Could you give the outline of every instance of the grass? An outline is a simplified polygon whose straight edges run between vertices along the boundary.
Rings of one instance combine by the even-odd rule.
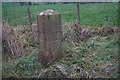
[[[117,25],[118,6],[118,4],[116,3],[103,3],[101,4],[82,4],[80,5],[81,21],[81,25],[94,26],[111,25]],[[32,17],[34,23],[36,23],[36,14],[37,14],[43,11],[43,10],[52,9],[58,11],[60,13],[61,13],[62,20],[63,24],[65,22],[76,22],[77,20],[77,13],[76,4],[66,4],[58,3],[54,5],[47,5],[42,3],[38,5],[34,5],[30,6],[31,13]],[[3,20],[6,19],[8,19],[9,24],[12,26],[23,25],[27,25],[29,24],[27,16],[27,9],[26,5],[22,6],[21,6],[17,3],[13,2],[15,3],[6,3],[6,2],[1,5],[3,5],[2,8],[2,12]]]
[[[80,77],[87,78],[88,76],[94,78],[117,78],[118,76],[118,72],[117,74],[118,68],[118,57],[119,59],[118,52],[118,38],[117,34],[113,34],[105,36],[103,36],[97,34],[94,36],[85,41],[80,41],[82,42],[78,43],[80,45],[76,45],[73,43],[69,43],[63,42],[63,58],[51,65],[47,67],[43,67],[37,60],[38,54],[39,53],[37,48],[33,50],[32,49],[32,53],[19,57],[12,56],[9,54],[3,54],[3,77],[14,77],[21,78],[19,77],[30,78],[39,78],[52,77],[56,78],[61,77],[69,77],[76,78]],[[68,34],[69,36],[73,36],[69,33]]]
[[[4,56],[3,59],[3,64],[4,62],[3,67],[4,65],[3,70],[3,78],[4,76],[9,77],[31,77],[36,74],[34,74],[37,68],[37,70],[41,69],[41,68],[37,61],[35,57],[37,56],[38,52],[38,50],[36,49],[34,50],[33,50],[32,54],[23,56],[18,58],[19,57],[12,56],[8,54],[7,55],[7,56],[2,55]]]
[[[38,62],[37,58],[39,53],[37,48],[33,49],[31,53],[20,57],[16,57],[6,53],[3,54],[3,75],[2,73],[3,78],[10,77],[15,77],[19,78],[23,77],[26,78],[30,78],[55,77],[70,77],[74,78],[83,77],[85,78],[89,76],[89,77],[98,78],[104,78],[108,77],[110,78],[114,78],[118,77],[118,72],[117,74],[118,68],[118,35],[114,34],[108,35],[106,32],[106,36],[99,34],[97,34],[94,36],[85,41],[80,41],[79,45],[75,45],[73,41],[73,37],[74,35],[72,32],[72,28],[70,30],[64,28],[68,35],[63,34],[65,35],[62,36],[67,36],[72,40],[66,40],[63,45],[63,51],[64,55],[62,59],[56,62],[50,66],[48,67],[44,67]],[[98,27],[104,25],[108,25],[113,26],[117,25],[117,3],[103,3],[101,4],[84,4],[80,5],[81,11],[81,24],[87,26],[94,26]],[[36,22],[36,14],[44,10],[48,9],[52,9],[57,11],[61,13],[62,21],[62,23],[67,22],[71,22],[69,23],[75,22],[77,18],[76,5],[77,4],[64,4],[58,3],[54,5],[46,5],[42,3],[43,4],[38,5],[34,5],[30,6],[32,17],[35,24]],[[3,20],[8,19],[9,24],[12,26],[24,25],[28,25],[26,6],[19,6],[18,3],[3,3],[3,11],[2,9]],[[89,29],[96,32],[96,29],[92,27],[89,27]],[[69,25],[69,27],[73,27],[72,25]]]

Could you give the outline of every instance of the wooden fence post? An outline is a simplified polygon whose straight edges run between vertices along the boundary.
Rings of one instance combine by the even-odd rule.
[[[48,11],[44,11],[37,15],[37,22],[38,34],[39,46],[40,54],[39,58],[40,62],[44,65],[47,65],[52,63],[57,60],[58,60],[58,58],[62,57],[62,47],[61,49],[62,43],[62,38],[61,25],[61,21],[60,14],[52,10],[46,10]]]
[[[77,13],[78,17],[77,15],[78,19],[78,24],[80,24],[80,2],[77,2]]]
[[[29,5],[30,5],[28,1],[27,3],[27,10],[28,16],[29,24],[32,25],[32,19],[30,9]]]

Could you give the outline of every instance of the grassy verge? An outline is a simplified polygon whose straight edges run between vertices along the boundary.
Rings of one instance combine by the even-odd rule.
[[[82,78],[80,77],[86,78],[90,77],[95,78],[117,78],[118,76],[118,72],[117,74],[118,68],[118,38],[117,34],[112,34],[110,35],[105,36],[97,35],[93,36],[87,40],[85,41],[80,41],[80,43],[72,43],[72,42],[68,44],[68,43],[65,44],[64,42],[63,47],[63,51],[64,55],[62,59],[56,62],[50,66],[48,67],[44,67],[39,63],[37,59],[38,53],[38,49],[34,49],[32,53],[18,58],[19,57],[11,56],[8,54],[7,53],[3,55],[3,77],[15,77],[19,78],[21,77],[30,78],[37,77],[35,78],[44,77],[64,77],[71,78],[69,77],[76,78]],[[69,35],[70,37],[70,34]]]

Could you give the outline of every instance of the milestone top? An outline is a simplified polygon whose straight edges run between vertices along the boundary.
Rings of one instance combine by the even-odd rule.
[[[38,14],[40,15],[49,15],[60,14],[58,12],[51,10],[53,9],[49,9],[44,11],[40,13]]]

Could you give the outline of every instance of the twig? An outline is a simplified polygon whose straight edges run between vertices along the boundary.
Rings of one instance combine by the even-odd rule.
[[[50,71],[50,68],[48,68],[46,69],[41,71],[37,77],[35,78],[39,78],[40,76],[48,71]]]

